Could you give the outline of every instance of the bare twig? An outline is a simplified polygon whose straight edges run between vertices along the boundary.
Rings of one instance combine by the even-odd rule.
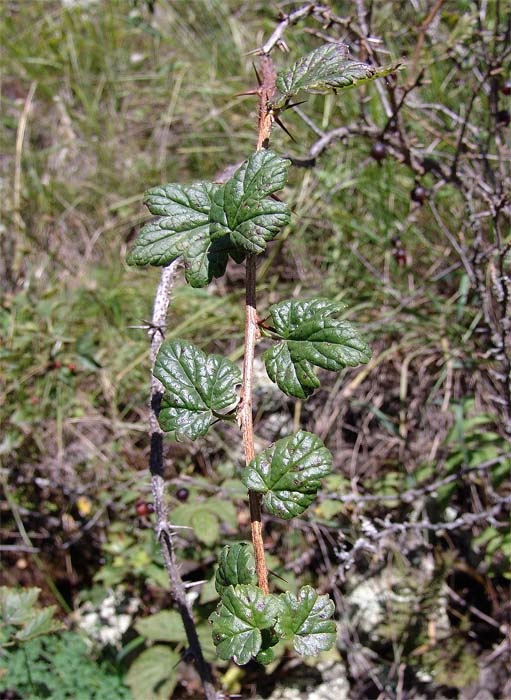
[[[151,372],[150,412],[149,423],[151,444],[150,453],[151,484],[156,518],[155,529],[157,538],[160,543],[173,597],[182,619],[187,638],[191,656],[194,658],[207,700],[216,700],[218,696],[214,687],[211,670],[203,655],[186,589],[179,572],[172,541],[173,529],[168,520],[167,508],[165,500],[165,485],[163,463],[163,433],[158,423],[158,418],[163,392],[163,387],[157,378]],[[166,325],[166,318],[179,261],[175,261],[163,269],[155,297],[151,322],[148,332],[150,340],[150,359],[152,368],[164,337]]]

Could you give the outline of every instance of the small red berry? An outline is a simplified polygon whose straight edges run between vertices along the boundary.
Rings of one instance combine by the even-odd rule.
[[[427,191],[422,185],[418,185],[411,191],[411,199],[416,202],[423,204],[427,197]]]
[[[372,147],[370,154],[372,158],[378,162],[381,162],[386,156],[387,150],[385,145],[381,142],[375,142]]]
[[[61,361],[57,360],[54,360],[53,364],[53,368],[55,369],[59,369],[63,366],[62,365]]]
[[[136,512],[139,517],[142,517],[148,515],[150,511],[149,510],[149,505],[147,502],[143,501],[139,501],[136,505]]]
[[[507,96],[511,95],[511,80],[506,80],[500,87],[500,89],[501,93]]]
[[[396,261],[399,266],[403,266],[406,264],[407,260],[406,251],[402,248],[398,248],[394,253],[394,257]]]
[[[76,364],[73,363],[69,363],[67,366],[69,371],[72,373],[75,373],[77,368],[76,369]]]
[[[497,112],[496,117],[497,123],[504,126],[509,126],[510,122],[510,114],[508,110],[501,110]]]
[[[188,489],[184,488],[179,488],[176,493],[176,497],[179,501],[183,502],[187,500],[189,496],[189,492]]]

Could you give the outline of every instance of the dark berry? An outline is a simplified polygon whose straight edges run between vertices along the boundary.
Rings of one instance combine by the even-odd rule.
[[[425,171],[428,172],[433,172],[438,170],[439,168],[438,162],[434,159],[429,157],[425,157],[423,161],[423,166]]]
[[[500,87],[500,89],[501,93],[507,96],[511,95],[511,81],[507,79]]]
[[[189,492],[188,489],[184,488],[179,488],[176,493],[176,497],[179,501],[183,502],[187,500],[189,496]]]
[[[510,114],[508,110],[501,110],[497,112],[496,117],[497,123],[501,125],[508,126],[509,126],[510,122]]]
[[[376,142],[372,147],[370,153],[372,158],[377,161],[380,162],[385,158],[386,154],[386,145],[381,142]]]
[[[411,191],[411,199],[416,202],[423,204],[427,197],[427,191],[422,185],[418,185]]]

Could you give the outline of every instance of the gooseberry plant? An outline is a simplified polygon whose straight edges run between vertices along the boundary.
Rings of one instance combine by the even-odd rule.
[[[142,228],[128,256],[128,264],[166,266],[181,258],[184,262],[186,281],[193,287],[202,287],[224,274],[229,257],[245,266],[246,311],[243,373],[230,359],[208,353],[184,339],[160,340],[153,368],[153,383],[159,388],[153,406],[160,425],[152,437],[163,431],[175,440],[199,439],[218,421],[236,421],[241,429],[246,463],[241,478],[249,493],[253,554],[243,542],[224,547],[216,575],[216,588],[221,600],[210,620],[218,656],[243,664],[253,659],[265,664],[274,659],[273,648],[280,640],[288,640],[299,655],[314,655],[335,645],[334,602],[308,585],[301,588],[296,596],[288,592],[278,595],[270,592],[264,551],[261,510],[286,521],[303,513],[314,500],[322,480],[332,470],[332,455],[318,436],[302,430],[281,439],[255,455],[252,416],[253,359],[257,340],[263,336],[272,343],[263,356],[268,375],[287,396],[305,400],[320,386],[317,368],[334,371],[368,362],[371,350],[352,323],[342,319],[343,305],[321,298],[285,300],[270,306],[263,318],[256,310],[256,259],[292,220],[290,208],[274,194],[285,187],[291,162],[269,148],[271,129],[301,92],[336,92],[390,73],[396,66],[379,70],[349,57],[346,45],[329,42],[297,61],[291,68],[278,74],[269,55],[263,52],[260,62],[259,87],[251,93],[259,96],[259,128],[256,148],[229,179],[221,183],[202,181],[189,184],[169,184],[151,188],[144,198],[149,211],[158,218]]]

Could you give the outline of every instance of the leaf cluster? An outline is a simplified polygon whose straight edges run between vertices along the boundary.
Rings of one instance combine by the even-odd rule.
[[[274,647],[281,641],[289,641],[300,655],[313,655],[331,648],[336,638],[336,625],[331,618],[334,612],[334,605],[327,595],[320,595],[310,586],[303,586],[296,596],[288,592],[278,595],[273,594],[265,595],[254,583],[254,566],[246,544],[237,544],[224,548],[216,576],[216,587],[221,596],[221,602],[210,618],[213,630],[213,639],[221,659],[233,658],[236,663],[244,665],[254,658],[261,663],[268,664],[275,658]]]

